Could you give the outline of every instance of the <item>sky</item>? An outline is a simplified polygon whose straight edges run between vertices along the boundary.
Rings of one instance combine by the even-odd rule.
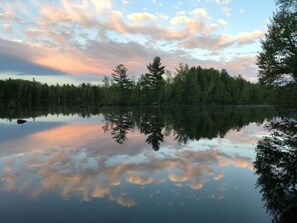
[[[171,0],[76,0],[0,0],[0,79],[17,78],[40,81],[52,84],[59,83],[72,83],[76,84],[84,82],[99,83],[106,76],[111,76],[112,70],[119,64],[124,64],[128,69],[128,76],[136,78],[147,72],[146,66],[153,61],[154,56],[159,56],[163,65],[174,74],[175,68],[181,63],[208,68],[213,67],[218,70],[226,69],[230,75],[235,76],[240,75],[252,82],[256,82],[258,69],[255,63],[257,54],[261,50],[260,39],[264,37],[270,19],[276,9],[275,2],[271,0]]]

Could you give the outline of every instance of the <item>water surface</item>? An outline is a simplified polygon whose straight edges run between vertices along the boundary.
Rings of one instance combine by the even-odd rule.
[[[267,208],[267,199],[260,190],[265,186],[257,179],[264,176],[260,169],[255,175],[255,159],[260,166],[261,161],[259,143],[272,133],[266,126],[273,120],[290,115],[277,112],[273,107],[232,107],[201,107],[109,108],[61,109],[42,109],[31,111],[0,111],[0,197],[0,222],[165,222],[271,222],[274,216]],[[22,125],[17,124],[17,118],[28,121]]]

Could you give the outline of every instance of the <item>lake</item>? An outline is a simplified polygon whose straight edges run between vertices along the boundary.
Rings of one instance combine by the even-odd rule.
[[[243,106],[171,107],[137,107],[69,108],[65,107],[5,110],[0,110],[0,222],[105,222],[207,222],[278,222],[282,216],[296,206],[297,159],[296,148],[296,110],[278,109],[268,106]],[[17,119],[24,119],[25,123],[17,124]]]

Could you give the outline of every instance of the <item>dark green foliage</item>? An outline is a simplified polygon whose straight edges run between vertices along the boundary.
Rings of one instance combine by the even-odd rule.
[[[62,104],[75,105],[100,104],[102,103],[102,89],[98,87],[88,84],[84,84],[77,86],[66,84],[59,86],[58,84],[49,86],[35,81],[17,80],[7,79],[9,80],[0,80],[0,104],[4,105],[7,107],[24,106],[35,106],[53,104],[57,105]]]
[[[155,57],[153,61],[153,63],[151,63],[148,65],[147,66],[149,73],[146,74],[146,76],[149,82],[150,87],[153,92],[153,97],[158,99],[158,101],[154,101],[154,103],[159,103],[161,102],[162,92],[162,88],[165,82],[164,83],[164,79],[162,75],[165,73],[165,66],[162,66],[160,57]]]
[[[180,64],[177,69],[177,73],[173,81],[170,102],[177,104],[260,104],[269,103],[270,97],[270,93],[266,87],[251,83],[247,81],[240,76],[236,77],[231,77],[226,70],[219,71],[212,68],[208,69],[204,69],[199,66],[190,68],[186,65]]]
[[[282,85],[287,82],[288,82],[289,78],[296,83],[297,81],[297,12],[289,12],[286,10],[281,10],[274,14],[271,23],[268,27],[268,32],[266,33],[265,38],[261,41],[262,47],[262,52],[259,53],[258,58],[257,64],[259,67],[259,79],[261,83],[267,84]]]
[[[297,124],[296,119],[279,119],[281,120],[272,121],[267,128],[271,131],[271,135],[262,139],[258,144],[256,150],[257,154],[255,164],[256,173],[259,177],[256,185],[261,188],[261,192],[266,203],[267,210],[274,217],[273,222],[296,222],[297,212],[297,142]],[[293,216],[292,213],[296,212]]]
[[[113,74],[112,72],[112,77],[115,83],[119,89],[119,97],[118,95],[120,105],[126,105],[127,103],[128,95],[130,92],[131,86],[131,82],[127,74],[128,69],[122,64],[119,64],[115,69]]]
[[[276,0],[277,5],[279,6],[279,10],[274,15],[268,28],[265,38],[261,40],[262,50],[259,54],[257,60],[257,64],[259,67],[259,79],[260,83],[274,86],[274,99],[277,104],[292,104],[296,105],[297,77],[297,0]]]

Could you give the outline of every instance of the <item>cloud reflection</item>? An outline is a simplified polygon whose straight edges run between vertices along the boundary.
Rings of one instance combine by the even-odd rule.
[[[145,187],[149,185],[159,186],[166,183],[195,190],[200,190],[206,187],[209,181],[218,181],[224,177],[223,167],[230,166],[241,168],[252,168],[252,159],[232,153],[226,153],[221,148],[201,149],[186,148],[179,150],[170,149],[174,143],[171,136],[167,138],[161,153],[157,154],[146,146],[145,138],[135,131],[130,135],[127,143],[119,145],[112,142],[112,138],[105,134],[101,123],[82,122],[84,123],[72,123],[39,132],[5,143],[6,148],[13,148],[9,152],[5,149],[1,151],[0,163],[4,163],[5,168],[0,171],[2,186],[1,191],[16,191],[34,198],[40,196],[44,193],[51,191],[60,193],[63,199],[68,199],[77,194],[84,201],[106,198],[119,205],[126,207],[131,207],[137,205],[136,199],[129,197],[129,192],[125,186],[130,185]],[[23,156],[16,156],[21,150]],[[225,196],[221,195],[215,199],[221,199]]]

